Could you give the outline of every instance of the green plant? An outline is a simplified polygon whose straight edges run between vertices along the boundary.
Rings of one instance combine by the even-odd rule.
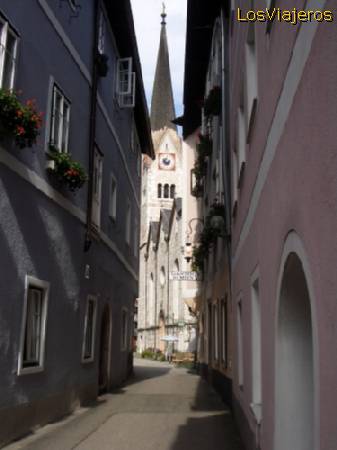
[[[221,111],[221,90],[220,86],[214,86],[209,92],[208,96],[207,97],[204,102],[204,113],[206,117],[212,116],[216,116],[220,115]]]
[[[37,137],[42,124],[42,113],[37,111],[36,107],[35,100],[28,100],[24,105],[18,100],[17,93],[8,90],[0,89],[0,137],[14,137],[15,141],[19,148],[32,147],[36,142]]]
[[[65,184],[71,192],[81,188],[88,178],[86,173],[81,164],[71,159],[71,154],[58,151],[55,147],[51,146],[50,149],[51,150],[50,155],[55,164],[55,166],[51,171],[60,182]]]

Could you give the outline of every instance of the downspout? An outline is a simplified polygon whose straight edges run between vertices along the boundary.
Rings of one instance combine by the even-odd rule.
[[[155,311],[154,330],[154,350],[156,350],[157,332],[157,314],[158,290],[158,248],[156,249],[155,264],[154,284],[155,290]]]
[[[229,118],[229,111],[230,103],[229,92],[230,94],[229,83],[228,60],[229,58],[227,42],[228,42],[226,30],[228,33],[228,20],[226,23],[227,27],[225,30],[225,19],[224,8],[221,8],[221,23],[222,55],[222,83],[223,89],[221,90],[222,94],[222,128],[223,132],[222,147],[222,154],[223,158],[222,169],[222,176],[224,184],[225,202],[226,207],[225,209],[226,233],[227,237],[226,242],[226,246],[229,275],[229,290],[231,293],[231,243],[230,239],[231,237],[231,196],[230,181],[231,177],[230,170],[230,141]]]
[[[86,230],[84,248],[85,253],[89,251],[92,241],[92,211],[93,189],[93,178],[94,166],[95,146],[96,124],[97,100],[98,76],[97,58],[98,56],[98,43],[99,21],[99,15],[101,7],[101,0],[95,0],[94,21],[94,39],[92,53],[92,84],[91,88],[90,111],[89,136],[89,158],[88,188],[87,203],[86,226]]]
[[[170,271],[170,239],[169,235],[166,239],[167,247],[167,313],[168,323],[169,321],[169,316],[170,298],[170,279],[169,275]]]

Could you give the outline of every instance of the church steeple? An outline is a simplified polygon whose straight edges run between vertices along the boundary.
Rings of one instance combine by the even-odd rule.
[[[160,44],[158,54],[151,104],[151,125],[152,131],[156,131],[166,127],[170,128],[176,131],[176,125],[172,124],[171,120],[175,119],[175,112],[172,87],[171,77],[170,73],[169,56],[166,28],[166,17],[165,6],[163,3],[163,10],[161,15],[162,19],[161,26]]]

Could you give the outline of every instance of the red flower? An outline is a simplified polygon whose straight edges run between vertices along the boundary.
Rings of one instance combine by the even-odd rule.
[[[17,126],[16,130],[18,135],[20,136],[24,134],[25,134],[25,130],[24,127],[20,126]]]

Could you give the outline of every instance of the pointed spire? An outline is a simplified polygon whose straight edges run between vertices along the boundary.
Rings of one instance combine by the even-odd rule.
[[[169,56],[166,29],[166,18],[167,16],[164,2],[161,15],[162,19],[160,41],[154,82],[151,105],[151,127],[153,132],[166,127],[176,130],[176,125],[172,124],[171,120],[175,119],[175,112],[172,87],[171,77],[170,73]]]

